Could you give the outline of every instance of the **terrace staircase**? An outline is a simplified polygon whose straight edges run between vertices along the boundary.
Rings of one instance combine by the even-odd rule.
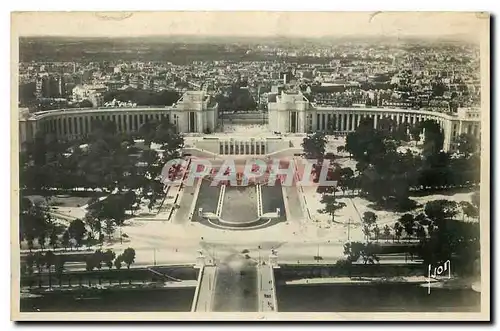
[[[255,185],[256,189],[257,203],[257,213],[259,218],[262,216],[263,212],[262,199],[262,195],[261,186],[262,185],[259,184]]]
[[[225,193],[226,185],[221,185],[219,193],[219,197],[216,212],[216,216],[219,217],[221,216],[223,204],[224,197]]]

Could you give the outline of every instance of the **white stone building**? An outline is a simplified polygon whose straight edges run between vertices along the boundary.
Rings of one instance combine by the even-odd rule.
[[[289,93],[283,92],[275,98],[277,100],[268,103],[269,119],[269,130],[284,133],[305,133],[317,131],[326,131],[331,127],[336,135],[344,135],[355,130],[359,124],[362,118],[372,118],[375,127],[382,118],[390,118],[398,124],[402,123],[415,124],[420,121],[433,120],[439,123],[444,132],[444,151],[454,150],[453,140],[463,133],[470,133],[480,138],[480,111],[476,109],[459,109],[457,113],[447,113],[425,110],[413,110],[392,108],[370,107],[333,107],[317,106],[309,101],[301,92]]]

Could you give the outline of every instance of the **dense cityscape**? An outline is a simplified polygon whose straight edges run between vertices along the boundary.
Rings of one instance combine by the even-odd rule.
[[[283,89],[301,90],[313,103],[337,106],[351,106],[357,104],[372,106],[394,106],[411,109],[429,109],[446,112],[478,105],[480,100],[479,51],[477,45],[465,45],[455,42],[429,44],[411,40],[406,43],[359,41],[314,45],[260,44],[258,40],[248,44],[238,43],[227,45],[167,43],[151,46],[139,42],[118,39],[111,42],[95,41],[97,47],[109,47],[108,57],[102,61],[92,61],[92,55],[97,51],[91,48],[84,56],[88,61],[65,63],[64,59],[70,51],[61,52],[53,51],[46,61],[29,61],[29,55],[21,57],[19,81],[20,106],[38,110],[72,107],[98,107],[114,105],[112,101],[130,103],[134,105],[172,105],[183,92],[190,90],[205,90],[219,101],[219,110],[243,110],[266,109],[268,100],[274,94]],[[43,41],[26,39],[20,40],[21,54],[29,54]],[[125,53],[130,45],[142,50],[144,61],[128,60],[131,54]],[[56,41],[52,46],[56,48],[79,47],[69,40]],[[166,48],[166,60],[172,54],[173,61],[154,61],[162,54],[153,46]],[[217,60],[212,60],[209,52],[222,51]],[[198,54],[195,61],[184,63],[193,53]],[[124,53],[124,59],[116,60]]]
[[[454,39],[395,38],[203,38],[178,36],[174,37],[115,38],[23,37],[19,39],[19,215],[21,312],[59,311],[76,312],[116,311],[265,312],[481,312],[480,240],[481,94],[479,45]],[[335,183],[329,187],[320,183],[323,177]],[[233,173],[238,180],[217,180]],[[286,176],[293,176],[292,185],[285,184]],[[273,171],[292,171],[272,177]],[[183,161],[170,167],[172,160]]]

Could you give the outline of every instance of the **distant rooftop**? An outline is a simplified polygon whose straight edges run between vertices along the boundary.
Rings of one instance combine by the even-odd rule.
[[[179,100],[178,103],[185,102],[203,102],[208,101],[209,97],[209,95],[207,95],[205,91],[186,91],[183,95]]]

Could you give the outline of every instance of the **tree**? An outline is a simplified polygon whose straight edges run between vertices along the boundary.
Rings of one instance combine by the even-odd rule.
[[[376,224],[375,223],[377,219],[377,215],[374,213],[370,211],[366,211],[368,212],[364,212],[362,219],[363,224],[368,225],[366,226],[371,227]]]
[[[365,118],[361,120],[359,125],[354,132],[349,133],[346,139],[345,150],[351,154],[356,161],[368,164],[372,163],[374,157],[378,157],[379,155],[383,155],[386,151],[386,147],[384,141],[385,138],[383,133],[373,128],[373,120],[369,118]]]
[[[410,135],[412,139],[413,140],[417,143],[420,141],[421,137],[422,129],[419,124],[417,124],[410,127]]]
[[[84,222],[80,219],[76,219],[71,222],[69,228],[68,226],[68,231],[71,237],[75,239],[78,245],[81,246],[84,237],[86,232],[85,226]]]
[[[38,243],[43,250],[45,247],[46,238],[46,234],[43,232],[41,232],[40,234],[39,232]]]
[[[444,92],[447,90],[446,86],[441,79],[435,79],[437,80],[432,81],[431,85],[432,89],[432,92],[433,96],[443,96]]]
[[[471,217],[476,218],[479,216],[479,210],[471,203],[467,201],[463,201],[459,202],[459,205],[462,210],[463,216],[469,218]]]
[[[402,228],[401,223],[397,222],[396,222],[393,227],[395,232],[395,236],[398,241],[399,241],[400,238],[403,230],[403,226]]]
[[[404,123],[400,123],[396,128],[396,130],[392,133],[392,137],[395,141],[399,142],[402,141],[406,142],[409,141],[408,128],[408,124],[403,122]]]
[[[345,195],[345,193],[346,189],[351,188],[352,190],[353,186],[353,182],[354,174],[353,170],[349,167],[343,167],[345,168],[340,168],[338,171],[338,176],[336,176],[340,179],[338,181],[338,185],[342,190]]]
[[[92,238],[95,238],[92,233],[96,233],[98,237],[99,237],[102,232],[101,213],[102,205],[100,201],[98,201],[93,203],[89,203],[89,205],[87,209],[87,212],[84,218],[84,222],[90,229],[90,233]]]
[[[326,147],[327,142],[326,133],[318,131],[312,134],[307,135],[303,140],[301,145],[303,149],[304,153],[306,159],[310,159],[317,160],[321,163],[324,158]]]
[[[361,252],[364,246],[365,245],[359,242],[348,242],[344,244],[344,253],[347,257],[347,261],[350,263],[356,262],[359,258],[361,256]]]
[[[480,193],[478,192],[474,192],[471,196],[471,201],[472,205],[478,209],[479,209],[480,205]]]
[[[54,225],[51,230],[49,240],[49,244],[53,249],[57,248],[58,242],[58,232],[56,227]]]
[[[26,267],[26,272],[28,275],[32,275],[34,270],[33,269],[34,264],[35,262],[35,258],[33,254],[31,253],[29,253],[26,257],[25,261]]]
[[[51,220],[48,207],[44,202],[33,203],[28,198],[22,197],[21,193],[19,202],[20,204],[19,221],[20,239],[26,239],[31,250],[33,247],[33,242],[35,238],[38,239],[38,242],[43,249],[45,246],[47,234],[51,225]]]
[[[424,143],[423,152],[424,156],[427,156],[437,154],[442,151],[444,142],[444,132],[436,121],[432,120],[423,121],[421,125],[424,130]]]
[[[439,226],[443,225],[445,220],[453,218],[458,212],[457,209],[457,202],[453,201],[441,199],[439,200],[430,201],[425,204],[424,210],[426,215]]]
[[[43,254],[39,251],[36,251],[34,255],[34,262],[37,269],[38,274],[39,286],[40,288],[41,286],[41,276],[42,270],[44,263],[44,258]]]
[[[156,129],[159,124],[158,122],[154,121],[149,121],[145,123],[144,123],[139,129],[138,133],[140,138],[144,139],[144,143],[149,149],[151,145],[151,144],[154,139],[156,131]]]
[[[371,228],[365,224],[364,223],[362,230],[366,240],[368,241],[370,237],[371,233]]]
[[[414,215],[406,213],[400,217],[399,221],[402,226],[407,234],[409,239],[413,234],[415,225]]]
[[[132,248],[129,248],[125,249],[121,256],[123,261],[127,266],[128,270],[130,267],[130,265],[134,263],[135,259],[135,250]]]
[[[49,288],[53,287],[52,286],[51,273],[52,266],[55,265],[56,258],[55,254],[51,251],[47,251],[45,254],[44,260],[49,274]]]
[[[86,99],[82,101],[79,104],[79,108],[92,108],[93,106],[92,102],[90,100]]]
[[[59,285],[61,288],[62,284],[62,275],[64,271],[64,269],[65,259],[63,255],[57,255],[56,254],[54,263],[55,273],[56,273],[58,278],[59,278]]]
[[[94,266],[99,270],[101,270],[102,266],[103,261],[104,263],[104,254],[100,248],[93,253]]]
[[[479,150],[480,146],[479,140],[473,135],[467,133],[463,133],[457,137],[456,140],[456,145],[457,143],[459,153],[464,155],[467,158],[472,154],[476,153]]]
[[[113,220],[109,220],[109,219],[105,221],[105,229],[104,229],[106,234],[108,235],[108,239],[111,240],[111,236],[114,234],[116,227],[115,223]]]
[[[141,156],[140,154],[139,162],[141,162],[145,165],[144,168],[146,171],[146,176],[147,174],[150,178],[154,179],[159,176],[162,170],[162,166],[160,158],[158,152],[155,150],[148,149],[150,150],[146,150],[142,151]]]
[[[436,152],[436,153],[427,155],[424,159],[421,169],[419,169],[419,177],[418,182],[419,186],[426,188],[442,188],[453,184],[453,178],[456,173],[452,168],[450,154],[442,152]]]
[[[386,224],[383,229],[384,237],[385,237],[387,241],[388,240],[391,234],[391,230],[389,226]]]
[[[99,249],[92,254],[87,256],[85,262],[86,260],[86,269],[87,271],[91,271],[95,269],[101,269],[103,260],[103,252]]]
[[[91,255],[90,255],[85,258],[86,266],[86,271],[91,271],[96,267],[96,263],[94,254],[93,254]]]
[[[367,243],[361,253],[361,256],[363,259],[364,264],[368,264],[366,263],[372,264],[379,263],[379,257],[375,254],[376,248],[375,250],[375,245],[371,243]]]
[[[114,261],[114,265],[117,270],[120,270],[122,265],[123,259],[122,255],[118,255],[115,259]]]
[[[328,214],[332,216],[332,222],[335,222],[335,212],[340,209],[344,208],[347,205],[343,202],[337,202],[335,196],[333,195],[327,194],[323,194],[320,203],[324,204],[324,208],[317,211],[324,214]]]
[[[163,151],[163,162],[167,162],[167,161],[180,156],[179,152],[184,146],[184,139],[182,135],[178,133],[176,127],[166,119],[165,119],[160,122],[161,123],[157,126],[153,142],[160,144]]]
[[[430,221],[424,213],[419,213],[414,217],[414,221],[419,224],[425,226],[431,223],[430,222]]]
[[[103,253],[103,258],[105,263],[107,267],[111,270],[111,269],[113,265],[113,260],[115,259],[116,255],[112,250],[108,249],[107,251]]]
[[[422,241],[426,239],[427,237],[427,235],[424,226],[423,226],[420,224],[418,224],[415,230],[416,235],[419,240]]]
[[[446,227],[439,226],[430,233],[430,237],[426,240],[420,243],[418,247],[418,253],[423,259],[425,265],[429,264],[434,265],[448,260],[453,257],[453,265],[455,266],[452,270],[455,274],[462,275],[471,275],[478,272],[474,270],[474,265],[480,256],[480,229],[479,222],[464,222],[452,219],[446,219]]]
[[[431,222],[427,225],[427,228],[429,236],[433,236],[432,235],[436,229],[435,223]]]
[[[66,249],[70,246],[70,235],[68,230],[65,230],[62,236],[62,240],[61,242],[62,246]]]
[[[380,228],[376,225],[375,226],[373,229],[373,232],[375,236],[376,241],[378,242],[381,232]]]
[[[133,214],[133,207],[136,202],[138,197],[134,191],[131,190],[124,193],[123,198],[123,204],[125,208],[125,210],[130,210]]]
[[[375,262],[379,262],[379,258],[375,255],[375,247],[377,247],[370,243],[365,244],[358,242],[351,242],[344,244],[344,253],[347,257],[347,261],[350,263],[356,262],[360,257],[363,259],[364,264],[374,264]]]

